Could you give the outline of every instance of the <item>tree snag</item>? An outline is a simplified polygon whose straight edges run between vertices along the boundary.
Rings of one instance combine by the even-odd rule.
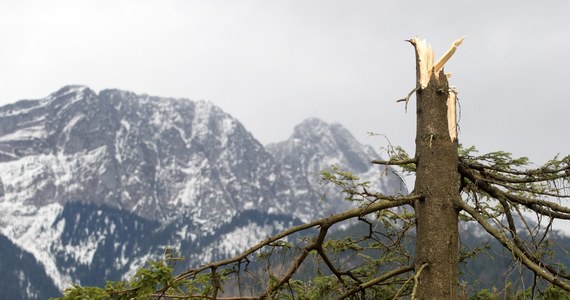
[[[443,71],[443,66],[463,39],[457,40],[449,51],[434,66],[433,61],[433,50],[425,41],[415,38],[410,41],[415,48],[417,73],[417,112],[416,154],[417,164],[415,188],[414,193],[421,195],[420,199],[414,202],[416,214],[416,273],[423,265],[428,264],[419,277],[416,295],[417,299],[457,299],[459,247],[458,216],[459,211],[456,202],[460,201],[459,186],[457,139],[455,120],[455,92],[449,91],[448,78]]]
[[[416,174],[415,190],[409,195],[390,195],[369,191],[367,182],[361,182],[351,173],[335,168],[321,173],[323,180],[340,188],[348,201],[359,204],[355,208],[287,229],[264,240],[233,257],[190,268],[176,275],[170,265],[183,258],[170,255],[163,261],[153,262],[139,270],[130,281],[117,283],[109,282],[105,288],[83,287],[76,285],[64,291],[64,299],[114,298],[119,299],[145,298],[171,299],[339,299],[455,299],[468,296],[469,290],[458,291],[458,262],[473,257],[478,251],[460,257],[458,225],[460,210],[462,221],[473,223],[486,232],[510,252],[517,268],[523,265],[534,274],[532,287],[527,289],[521,277],[521,286],[533,300],[538,293],[547,295],[549,291],[570,292],[570,273],[552,253],[551,232],[555,219],[570,220],[570,156],[557,157],[536,168],[531,168],[527,157],[513,158],[510,153],[499,151],[476,156],[474,147],[466,148],[458,147],[455,89],[449,87],[449,75],[443,72],[443,67],[464,39],[458,39],[440,60],[433,64],[433,50],[425,41],[415,38],[410,40],[416,51],[417,85],[402,101],[408,102],[414,91],[417,97],[417,128],[415,157],[411,157],[400,147],[390,147],[388,160],[373,160],[374,164],[400,166],[404,171]],[[331,227],[349,220],[357,221],[364,231],[349,231],[342,239],[329,234]],[[414,237],[411,232],[415,226],[415,256],[409,252],[409,243]],[[534,214],[534,220],[527,220],[529,212]],[[544,292],[544,284],[552,284]],[[255,263],[264,262],[263,269]],[[307,273],[307,267],[315,271]],[[242,290],[244,283],[250,286]]]

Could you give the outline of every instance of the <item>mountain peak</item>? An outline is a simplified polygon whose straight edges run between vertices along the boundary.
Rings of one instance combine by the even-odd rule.
[[[292,134],[290,140],[304,141],[313,144],[318,145],[324,149],[328,149],[327,152],[336,151],[332,148],[337,148],[336,146],[340,143],[344,145],[352,145],[357,148],[361,148],[365,147],[344,127],[338,123],[329,123],[317,118],[309,118],[296,125]]]
[[[288,161],[293,161],[307,157],[314,157],[313,159],[305,161],[305,164],[311,164],[305,166],[317,172],[334,164],[341,165],[354,171],[359,172],[367,172],[370,168],[369,161],[378,157],[375,151],[369,146],[363,145],[346,129],[341,125],[337,123],[329,124],[318,118],[308,118],[296,126],[291,137],[286,141],[270,145],[268,145],[268,149],[273,152],[277,159],[282,159]]]
[[[305,201],[309,199],[318,199],[322,194],[320,173],[333,165],[354,173],[363,180],[371,182],[371,189],[384,191],[391,194],[400,193],[406,193],[400,179],[390,170],[385,171],[383,166],[374,166],[369,162],[379,156],[371,146],[361,144],[348,130],[338,123],[329,124],[317,118],[309,118],[297,125],[291,137],[285,141],[268,145],[267,149],[271,152],[277,162],[281,164],[281,169],[285,178],[289,178],[288,186],[293,186],[293,198],[298,208],[306,205],[306,211],[314,211],[315,203]],[[337,212],[343,209],[351,208],[351,204],[339,198],[327,202],[324,208],[320,209],[321,213]],[[300,217],[305,220],[308,218]]]
[[[376,152],[368,146],[362,144],[344,127],[338,123],[329,124],[318,118],[308,118],[296,126],[292,135],[288,142],[297,143],[301,142],[310,145],[318,152],[333,157],[346,156],[351,157],[358,156],[360,159],[350,159],[351,163],[350,167],[352,167],[359,171],[364,171],[369,169],[369,165],[368,161],[372,158],[377,158]]]
[[[299,124],[294,127],[294,131],[292,137],[293,138],[308,139],[306,138],[313,139],[324,134],[330,134],[330,125],[318,118],[313,117],[304,120]]]
[[[209,211],[215,210],[216,206],[225,208],[219,219],[235,214],[243,201],[250,196],[252,205],[271,198],[273,179],[272,157],[263,147],[238,121],[210,102],[139,95],[132,92],[114,89],[104,90],[97,94],[85,86],[72,85],[63,87],[46,98],[32,102],[10,113],[20,117],[0,118],[0,162],[11,161],[10,168],[2,166],[0,174],[6,188],[24,193],[30,186],[28,178],[37,178],[33,183],[34,190],[23,197],[16,192],[4,194],[7,201],[24,202],[40,206],[49,203],[63,204],[76,201],[103,204],[124,209],[150,219],[165,220],[188,211],[197,211],[196,216],[206,219]],[[273,206],[266,200],[261,206],[268,209]],[[34,160],[34,170],[25,164]]]
[[[68,94],[75,94],[82,93],[86,91],[88,91],[92,93],[96,93],[88,87],[84,85],[68,85],[61,88],[57,91],[55,92],[50,95],[54,98],[62,97]]]

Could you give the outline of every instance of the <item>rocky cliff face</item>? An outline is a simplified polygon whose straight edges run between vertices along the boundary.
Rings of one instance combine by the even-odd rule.
[[[287,188],[285,193],[297,207],[298,216],[306,221],[317,216],[324,216],[353,207],[351,203],[342,200],[342,196],[339,191],[327,193],[326,201],[321,203],[318,211],[313,210],[315,206],[314,199],[319,199],[329,188],[322,185],[320,172],[334,166],[352,172],[363,180],[371,182],[371,190],[381,191],[391,195],[408,193],[405,186],[398,176],[390,169],[386,169],[382,166],[372,165],[369,161],[380,158],[371,146],[363,145],[357,140],[343,127],[339,124],[330,125],[318,119],[313,118],[306,120],[295,127],[292,135],[288,140],[278,143],[268,145],[267,149],[279,163],[280,172]]]
[[[160,254],[167,245],[179,247],[197,262],[234,254],[246,247],[241,241],[260,239],[293,224],[326,215],[349,206],[339,194],[322,203],[318,201],[323,191],[318,173],[333,164],[353,172],[385,193],[406,193],[398,176],[368,162],[378,157],[373,149],[358,142],[339,124],[330,125],[316,119],[310,119],[297,126],[290,140],[264,147],[234,118],[209,102],[155,97],[117,90],[103,90],[98,94],[84,86],[67,86],[44,99],[20,101],[0,108],[0,232],[18,246],[34,255],[60,289],[75,280],[85,284],[98,284],[96,277],[113,279],[130,272],[133,266]]]
[[[179,214],[192,212],[196,217],[216,222],[223,217],[227,218],[245,205],[267,210],[273,207],[268,200],[276,188],[275,162],[269,153],[243,127],[239,122],[210,103],[142,96],[118,90],[104,90],[98,95],[86,87],[66,87],[45,99],[25,103],[25,107],[14,105],[0,112],[2,128],[0,143],[1,158],[4,168],[0,175],[6,183],[6,202],[16,201],[36,206],[42,206],[54,203],[82,202],[103,204],[128,211],[148,219],[164,221],[174,218]],[[222,214],[212,219],[214,210]]]

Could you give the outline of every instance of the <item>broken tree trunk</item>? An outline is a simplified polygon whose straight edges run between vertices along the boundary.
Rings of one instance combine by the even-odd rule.
[[[418,278],[415,294],[415,299],[457,299],[459,242],[458,225],[458,208],[454,205],[459,198],[459,184],[455,100],[455,92],[450,89],[447,76],[443,73],[443,66],[463,39],[458,40],[437,63],[433,65],[433,49],[424,41],[415,38],[410,41],[416,50],[417,84],[416,90],[417,102],[417,121],[416,150],[417,168],[416,172],[415,193],[423,196],[414,203],[416,215],[416,270]]]

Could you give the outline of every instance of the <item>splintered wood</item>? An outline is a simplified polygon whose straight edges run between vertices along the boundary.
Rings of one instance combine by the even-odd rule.
[[[447,114],[449,134],[452,141],[458,140],[457,139],[457,112],[456,108],[457,102],[456,103],[457,97],[457,93],[455,89],[456,88],[451,88],[449,92],[449,95],[447,101],[447,108],[448,106]]]
[[[439,60],[434,65],[434,54],[431,46],[426,40],[422,40],[416,37],[408,41],[415,47],[418,66],[418,84],[420,89],[426,88],[433,74],[437,79],[440,72],[443,68],[445,64],[455,52],[458,47],[462,43],[465,38],[464,37],[457,39]],[[457,130],[456,89],[450,89],[447,101],[448,110],[447,115],[448,120],[449,134],[452,141],[457,140]],[[449,79],[452,75],[449,73],[445,73],[446,77]]]

